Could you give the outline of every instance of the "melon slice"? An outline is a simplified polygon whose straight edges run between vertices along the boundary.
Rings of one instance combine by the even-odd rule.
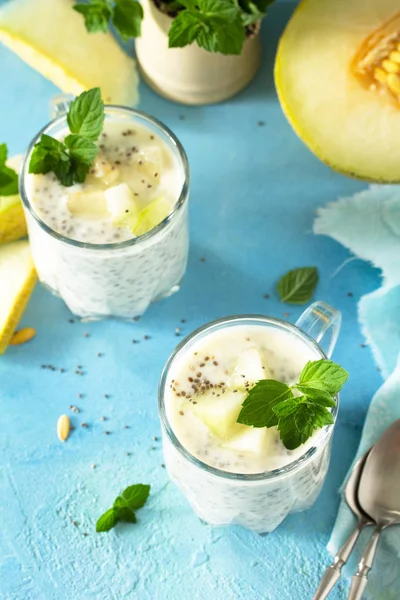
[[[273,439],[270,434],[270,431],[265,428],[256,428],[244,426],[242,430],[236,435],[228,440],[224,441],[221,445],[222,448],[243,452],[259,454],[264,454],[267,450],[269,444]]]
[[[257,348],[249,348],[243,352],[243,353],[239,358],[230,381],[231,386],[241,389],[245,389],[245,383],[250,383],[250,386],[261,380],[270,378],[270,371],[265,367],[260,353]]]
[[[239,425],[236,421],[246,394],[239,392],[234,393],[233,390],[228,390],[219,397],[209,392],[195,398],[197,403],[193,408],[194,413],[218,438],[226,439],[240,432],[245,426]]]
[[[4,353],[23,313],[33,290],[37,279],[30,251],[29,244],[27,241],[17,241],[0,247],[0,354]]]
[[[89,34],[86,30],[82,16],[72,9],[76,0],[14,0],[3,5],[0,10],[0,40],[31,66],[65,92],[77,95],[83,91],[96,86],[101,87],[103,99],[107,103],[131,106],[138,103],[138,78],[134,61],[126,55],[110,33]]]
[[[145,208],[139,212],[137,216],[128,219],[127,224],[135,235],[138,236],[142,235],[150,231],[163,221],[171,212],[173,209],[173,205],[169,200],[164,197],[160,197],[155,199]]]
[[[123,183],[107,189],[104,193],[106,199],[108,212],[110,213],[113,224],[118,225],[122,225],[138,217],[139,211],[132,192],[127,184]]]
[[[396,182],[400,181],[400,77],[400,16],[398,0],[303,0],[288,25],[280,41],[275,68],[275,81],[283,110],[298,135],[319,158],[340,172],[360,178],[381,182]]]
[[[67,207],[70,213],[78,217],[93,218],[100,218],[108,216],[107,206],[104,192],[98,191],[92,191],[84,191],[74,192],[69,195],[67,201]]]
[[[20,196],[17,194],[10,196],[0,196],[0,244],[10,242],[18,239],[27,235],[27,230],[25,218]],[[21,165],[23,156],[21,155],[17,155],[7,160],[7,166],[14,169],[18,173]]]

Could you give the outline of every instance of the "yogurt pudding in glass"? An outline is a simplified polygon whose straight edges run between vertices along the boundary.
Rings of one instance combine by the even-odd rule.
[[[26,216],[33,259],[41,282],[64,300],[73,313],[84,318],[102,318],[110,316],[131,319],[141,316],[150,303],[167,296],[178,290],[186,268],[188,249],[188,216],[189,168],[186,155],[179,141],[161,122],[138,111],[115,106],[106,106],[104,127],[98,142],[99,152],[84,183],[64,188],[52,172],[44,175],[28,174],[29,162],[33,148],[43,132],[62,141],[68,133],[65,114],[54,120],[35,137],[25,157],[20,180],[20,188]]]
[[[292,451],[286,449],[280,439],[277,428],[252,428],[236,422],[248,390],[260,379],[275,379],[291,384],[295,382],[306,363],[326,357],[321,347],[304,329],[315,335],[316,340],[328,339],[327,354],[331,354],[340,326],[340,313],[322,302],[311,305],[295,326],[280,320],[259,316],[239,316],[219,320],[196,331],[179,345],[168,361],[161,379],[159,394],[159,409],[162,426],[164,457],[170,478],[180,487],[197,515],[206,522],[214,525],[239,524],[257,533],[267,533],[276,528],[288,514],[309,508],[317,498],[328,470],[333,426],[317,430],[303,445]],[[338,406],[337,402],[332,412],[335,419]]]

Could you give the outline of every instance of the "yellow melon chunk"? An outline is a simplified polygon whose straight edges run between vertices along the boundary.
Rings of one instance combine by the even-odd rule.
[[[27,230],[25,218],[20,196],[17,194],[10,196],[0,196],[0,244],[10,242],[21,238],[27,236]],[[18,155],[8,159],[7,164],[10,168],[12,168],[17,172],[19,172],[22,160],[22,155]]]
[[[35,285],[37,278],[30,251],[29,244],[27,241],[17,241],[0,247],[0,354],[4,353],[25,309]]]

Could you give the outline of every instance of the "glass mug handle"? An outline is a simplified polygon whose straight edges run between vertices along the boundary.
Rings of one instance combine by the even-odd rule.
[[[302,314],[295,325],[311,336],[320,346],[328,358],[330,358],[335,347],[341,326],[342,318],[340,311],[321,301],[317,301],[310,305]]]
[[[74,100],[74,96],[70,94],[57,94],[51,98],[49,105],[49,110],[51,118],[52,119],[58,118],[66,115],[69,109],[70,104]]]

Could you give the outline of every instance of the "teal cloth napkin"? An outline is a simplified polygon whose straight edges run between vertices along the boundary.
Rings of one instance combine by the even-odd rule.
[[[314,225],[314,233],[330,236],[344,245],[357,257],[368,261],[382,270],[382,287],[361,298],[358,307],[360,325],[386,381],[373,398],[370,405],[355,460],[374,444],[386,428],[395,420],[400,418],[400,206],[400,187],[373,185],[366,190],[347,198],[340,199],[319,210]],[[400,526],[383,532],[374,567],[369,576],[370,582],[365,597],[375,600],[400,600]],[[334,556],[354,526],[355,520],[347,506],[342,500],[334,528],[327,548]],[[351,576],[354,572],[367,540],[372,531],[369,527],[363,534],[354,555],[345,569],[345,575]]]

